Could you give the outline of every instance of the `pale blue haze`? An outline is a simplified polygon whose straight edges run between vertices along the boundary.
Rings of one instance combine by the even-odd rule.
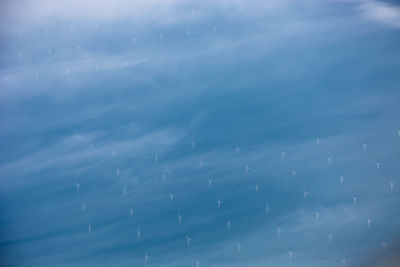
[[[347,266],[399,266],[400,212],[400,4],[395,1],[245,1],[176,1],[56,1],[41,0],[37,1],[1,1],[0,9],[0,266],[179,266],[196,266],[196,259],[201,267],[272,266],[341,267],[345,258]],[[276,226],[282,229],[278,238]],[[192,239],[188,248],[186,236]],[[178,224],[178,214],[184,217]]]

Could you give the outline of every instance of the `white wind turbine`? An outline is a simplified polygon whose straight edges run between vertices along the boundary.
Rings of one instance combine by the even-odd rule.
[[[268,217],[270,210],[270,209],[269,205],[267,204],[265,208],[265,210]]]
[[[240,254],[240,252],[242,247],[241,246],[240,241],[237,245],[237,249]]]
[[[184,217],[179,214],[178,215],[178,222],[180,225]]]
[[[394,192],[393,191],[395,184],[394,182],[389,182],[390,188],[390,192]]]
[[[355,207],[356,207],[358,198],[359,197],[356,196],[352,197],[354,206]]]
[[[278,239],[280,236],[280,232],[282,231],[281,227],[280,229],[279,226],[276,227]]]
[[[315,215],[317,223],[319,222],[320,213],[317,211],[316,210]]]
[[[368,144],[364,143],[362,143],[363,151],[366,151]]]
[[[379,170],[381,165],[381,163],[377,161],[376,162],[376,169]]]
[[[227,225],[227,229],[230,230],[231,224],[230,220],[228,220],[226,224]]]

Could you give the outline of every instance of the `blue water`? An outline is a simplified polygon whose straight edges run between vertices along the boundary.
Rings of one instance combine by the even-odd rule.
[[[5,1],[1,3],[0,52],[0,266],[197,266],[347,266],[397,266],[392,256],[398,252],[400,236],[400,110],[400,5],[394,1],[161,1],[100,3],[92,1]]]

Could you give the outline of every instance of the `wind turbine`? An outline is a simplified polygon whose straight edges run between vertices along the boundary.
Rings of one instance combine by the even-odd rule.
[[[201,158],[200,163],[200,168],[202,168],[204,164],[203,165],[203,160]]]
[[[352,197],[354,206],[355,207],[356,207],[358,198],[359,197],[356,196]]]
[[[166,180],[166,175],[164,174],[162,174],[162,182],[165,182]]]
[[[193,140],[191,143],[191,147],[193,150],[195,146],[195,142]]]
[[[175,199],[175,195],[171,193],[169,194],[170,196],[170,201],[173,201]]]
[[[317,222],[318,224],[319,220],[320,214],[317,210],[315,213],[315,214]]]
[[[136,44],[136,38],[134,37],[133,36],[132,40],[134,47]]]
[[[154,162],[157,163],[158,161],[158,156],[157,152],[155,152],[154,157]]]
[[[256,194],[259,190],[259,184],[257,184],[256,186],[255,184],[255,188]]]
[[[322,141],[318,138],[316,138],[316,145],[318,146],[320,143]]]
[[[133,216],[134,214],[134,209],[132,208],[129,210],[130,216]]]
[[[115,158],[115,151],[112,151],[112,158]]]
[[[147,253],[145,255],[145,262],[147,265],[149,258],[149,257]]]
[[[281,152],[281,159],[284,160],[285,158],[285,152]]]
[[[345,258],[341,260],[343,267],[346,267],[346,259]]]
[[[245,168],[247,174],[249,172],[249,168],[248,163]]]
[[[88,227],[88,233],[91,233],[92,229],[91,224],[89,224]]]
[[[292,259],[293,257],[293,251],[288,251],[289,257],[289,259]]]
[[[141,236],[141,232],[139,229],[137,232],[137,239],[140,240]]]
[[[296,173],[296,171],[292,170],[292,178],[295,179]]]
[[[372,222],[372,220],[368,218],[367,219],[367,226],[370,227]]]
[[[237,245],[237,249],[239,253],[240,253],[242,246],[241,248],[240,241]]]
[[[230,230],[231,224],[230,220],[228,220],[226,224],[227,225],[227,229]]]
[[[85,212],[86,210],[86,204],[84,203],[82,203],[81,208],[82,206],[82,211]]]
[[[395,184],[396,183],[390,182],[389,183],[390,187],[390,191],[393,192],[393,191]]]
[[[240,149],[239,148],[237,144],[236,146],[236,150],[235,148],[236,154],[239,154]]]
[[[277,232],[278,239],[280,235],[281,230],[282,231],[281,227],[280,229],[278,225],[276,228]]]
[[[163,37],[164,38],[162,33],[161,35],[160,33],[160,40],[163,41]]]
[[[213,180],[212,179],[208,179],[208,183],[209,187],[211,187],[213,183]]]
[[[330,243],[332,242],[332,238],[333,236],[331,232],[328,236],[329,243]]]
[[[189,247],[190,246],[190,242],[192,239],[190,237],[186,236],[187,242],[187,246]]]
[[[377,161],[376,162],[376,169],[379,170],[381,165],[381,163]]]
[[[265,210],[268,217],[270,210],[270,209],[269,205],[267,204],[265,208]]]
[[[345,179],[343,176],[340,176],[340,182],[342,185]]]
[[[328,159],[328,165],[331,166],[332,161],[332,157],[329,156]]]
[[[385,250],[387,246],[387,243],[383,242],[382,243],[382,250]]]
[[[218,197],[217,202],[217,207],[220,208],[222,202]]]
[[[178,222],[180,225],[184,217],[179,214],[178,215]]]
[[[77,181],[76,184],[76,188],[79,193],[80,187],[80,185]]]
[[[116,172],[118,177],[120,176],[120,169],[118,167]]]
[[[213,28],[215,34],[217,31],[217,27],[215,26]]]
[[[199,267],[200,263],[198,260],[195,260],[196,267]]]
[[[304,190],[303,189],[303,193],[304,199],[307,199],[308,192]]]
[[[124,188],[122,189],[123,197],[127,196],[126,195],[126,188]]]
[[[363,151],[366,151],[368,145],[366,143],[362,143]]]

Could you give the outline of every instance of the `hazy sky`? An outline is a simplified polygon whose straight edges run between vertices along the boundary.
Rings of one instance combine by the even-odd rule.
[[[285,266],[397,266],[400,235],[400,5],[393,1],[238,0],[192,1],[163,0],[139,1],[13,1],[0,3],[0,266],[146,266],[158,266]]]

